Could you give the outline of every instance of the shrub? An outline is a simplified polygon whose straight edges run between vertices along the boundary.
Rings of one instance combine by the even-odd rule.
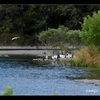
[[[81,36],[84,43],[88,45],[94,44],[95,45],[99,46],[100,44],[100,11],[96,12],[98,13],[94,12],[92,16],[88,15],[87,17],[84,17],[82,27],[82,32]]]
[[[13,90],[10,86],[6,86],[4,92],[1,94],[4,96],[9,96],[13,94]]]

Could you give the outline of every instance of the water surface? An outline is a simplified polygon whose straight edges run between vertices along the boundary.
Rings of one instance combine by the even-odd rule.
[[[78,79],[83,78],[83,79],[88,78],[95,78],[96,74],[95,71],[91,71],[87,70],[87,68],[76,67],[62,66],[55,66],[49,63],[48,64],[35,62],[32,61],[32,57],[29,57],[26,56],[22,57],[10,57],[0,58],[0,93],[2,93],[7,85],[13,88],[13,95],[56,95],[54,94],[61,95],[100,95],[100,88],[99,84],[97,87],[95,84],[87,84],[80,82],[75,81],[74,79]]]

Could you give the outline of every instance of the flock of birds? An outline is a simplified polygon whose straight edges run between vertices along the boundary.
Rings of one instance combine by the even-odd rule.
[[[74,56],[70,53],[67,53],[67,55],[62,54],[56,55],[51,56],[52,59],[54,60],[67,58],[69,59],[73,57]],[[45,59],[46,60],[48,60],[48,56],[46,54]]]
[[[61,54],[60,53],[59,58],[72,58],[72,54],[67,54],[67,56],[63,54]],[[58,55],[54,55],[53,54],[52,59],[58,59]]]

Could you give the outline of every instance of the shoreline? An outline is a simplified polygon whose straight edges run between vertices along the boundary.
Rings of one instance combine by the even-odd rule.
[[[52,49],[51,51],[49,50],[0,50],[0,55],[27,55],[40,56],[44,56],[49,55],[47,56],[52,56]],[[45,51],[45,55],[44,53]]]
[[[0,46],[0,55],[31,55],[35,56],[33,55],[38,56],[52,56],[54,51],[58,50],[56,51],[62,51],[58,48],[55,49],[50,46]]]
[[[53,48],[52,46],[0,46],[0,50],[61,50],[60,47]],[[68,46],[68,47],[70,50],[74,50],[77,49],[76,47],[72,46]]]

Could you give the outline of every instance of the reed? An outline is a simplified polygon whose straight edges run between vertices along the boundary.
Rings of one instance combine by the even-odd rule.
[[[96,66],[100,67],[100,53],[98,49],[99,48],[94,45],[90,45],[92,46],[85,47],[81,49],[74,52],[75,56],[75,58],[73,59],[77,66],[77,62],[78,64],[80,62],[79,66],[83,65],[87,66],[85,65],[90,66],[95,66],[96,68]]]

